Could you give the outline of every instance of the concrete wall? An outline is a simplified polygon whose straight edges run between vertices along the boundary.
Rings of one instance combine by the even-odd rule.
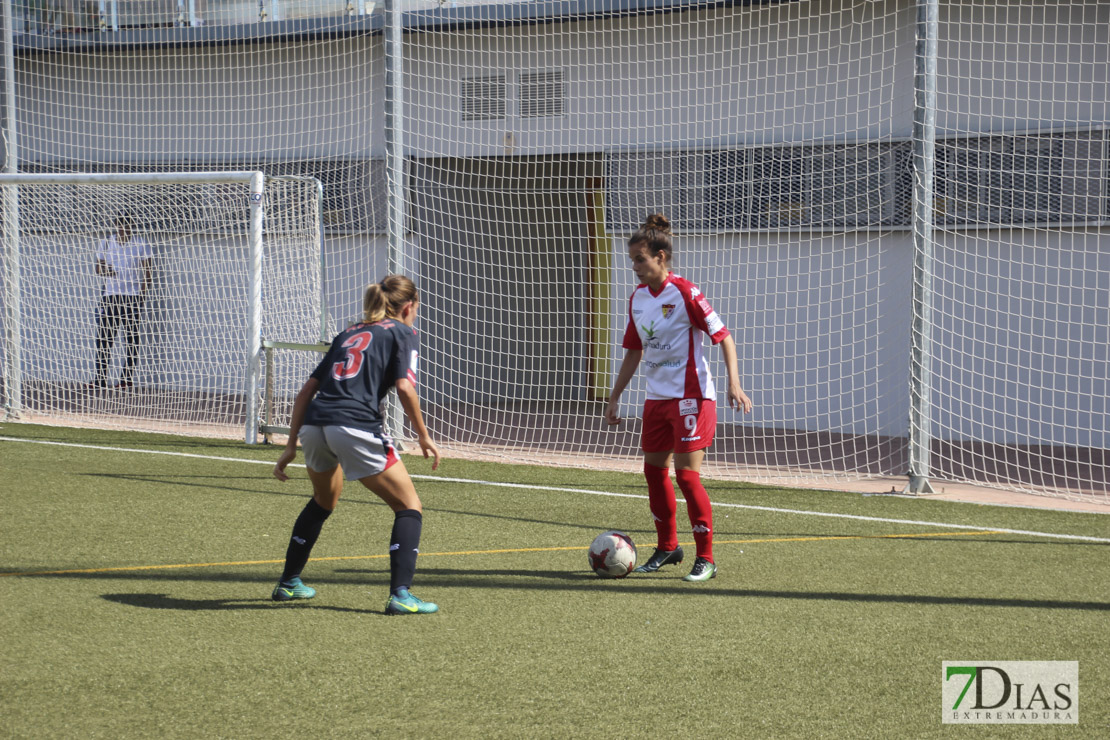
[[[914,7],[910,0],[818,1],[701,11],[686,20],[670,15],[408,35],[406,39],[407,149],[411,158],[563,156],[567,161],[604,152],[901,139],[912,133]],[[244,46],[152,49],[80,55],[38,55],[19,58],[21,159],[36,163],[255,162],[383,157],[381,38],[361,37]],[[752,424],[895,435],[905,433],[911,248],[908,232],[889,229],[846,233],[680,234],[680,269],[702,284],[740,337],[742,372],[762,411]],[[996,3],[942,2],[938,125],[942,136],[1110,125],[1110,2],[1033,4],[1006,0]],[[975,260],[1010,260],[1019,272],[1077,251],[1090,257],[1090,275],[1105,274],[1105,230],[1032,229],[940,232],[941,258],[964,262],[938,294],[941,349],[936,425],[954,436],[990,440],[1106,444],[1088,430],[1106,417],[1069,411],[1055,421],[1056,407],[1078,400],[1070,385],[1052,396],[1044,374],[1029,375],[1003,360],[963,367],[969,336],[981,352],[993,351],[982,327],[985,317],[1002,316],[1011,296],[1038,296],[1035,274],[976,283]],[[472,234],[470,248],[504,248],[503,266],[517,264],[521,237],[509,225],[560,204],[560,195],[526,208],[507,203],[467,216],[468,199],[457,193],[414,224],[413,249],[428,256],[453,228]],[[337,317],[357,315],[361,286],[385,271],[384,238],[377,235],[329,236],[330,301]],[[522,119],[517,94],[521,73],[564,69],[565,116]],[[459,99],[463,77],[504,73],[509,91],[504,120],[462,122]],[[1039,325],[1037,331],[1060,334],[1074,321],[1104,321],[1081,306],[1107,300],[1105,290],[1087,286],[1049,301],[1077,307]],[[1059,376],[1098,394],[1107,359],[1091,356]],[[1041,402],[1054,422],[1014,425],[1024,402],[1016,387],[1039,386]],[[622,297],[631,285],[619,234],[611,244],[616,263],[612,291]],[[454,307],[469,305],[469,288],[443,286],[443,301]],[[428,260],[423,274],[449,277],[448,266]],[[612,319],[614,342],[623,326],[618,302]],[[581,241],[568,220],[559,240]],[[566,189],[586,193],[597,184],[578,180]],[[661,192],[660,209],[679,207]],[[962,287],[973,283],[984,290],[970,297]]]

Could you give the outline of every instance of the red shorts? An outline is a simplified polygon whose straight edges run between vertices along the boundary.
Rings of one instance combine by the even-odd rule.
[[[717,418],[715,401],[707,399],[667,399],[645,401],[644,409],[641,448],[646,453],[673,451],[679,453],[691,452],[709,447],[714,437]]]

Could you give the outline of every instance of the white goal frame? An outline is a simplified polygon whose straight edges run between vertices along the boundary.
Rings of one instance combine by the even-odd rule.
[[[249,444],[257,443],[258,425],[258,402],[261,374],[262,266],[265,174],[260,171],[215,171],[209,172],[147,173],[128,173],[0,174],[2,201],[0,220],[3,224],[2,245],[4,259],[5,355],[3,400],[6,416],[18,419],[22,410],[21,334],[22,326],[20,275],[19,212],[18,187],[22,185],[82,184],[246,184],[249,189],[249,291],[246,324],[247,355],[245,359],[244,386],[246,404],[245,441]]]

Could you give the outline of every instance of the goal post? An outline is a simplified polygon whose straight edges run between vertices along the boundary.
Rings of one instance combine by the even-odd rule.
[[[226,435],[237,427],[248,444],[258,440],[261,407],[263,332],[278,340],[316,342],[325,331],[320,234],[320,183],[312,178],[267,178],[262,171],[215,171],[211,172],[0,174],[4,205],[4,406],[9,416],[43,422]],[[105,298],[107,277],[100,273],[106,242],[122,218],[132,223],[132,234],[118,237],[141,266],[130,291],[137,296],[131,308],[117,309]]]

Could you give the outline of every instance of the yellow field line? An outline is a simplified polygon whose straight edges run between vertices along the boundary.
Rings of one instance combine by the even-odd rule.
[[[283,564],[285,559],[238,561],[113,567],[23,572],[0,573],[0,577],[90,574],[196,568]],[[828,536],[750,539],[746,540],[715,540],[713,545],[828,541],[839,540],[887,539],[995,535],[1003,532],[980,530],[978,531],[930,533],[841,536]],[[587,550],[585,546],[564,546],[562,547],[520,548],[420,553],[424,557],[506,554]],[[311,562],[381,559],[389,558],[388,554],[376,555],[312,557]],[[693,542],[684,542],[683,545],[690,546]]]

